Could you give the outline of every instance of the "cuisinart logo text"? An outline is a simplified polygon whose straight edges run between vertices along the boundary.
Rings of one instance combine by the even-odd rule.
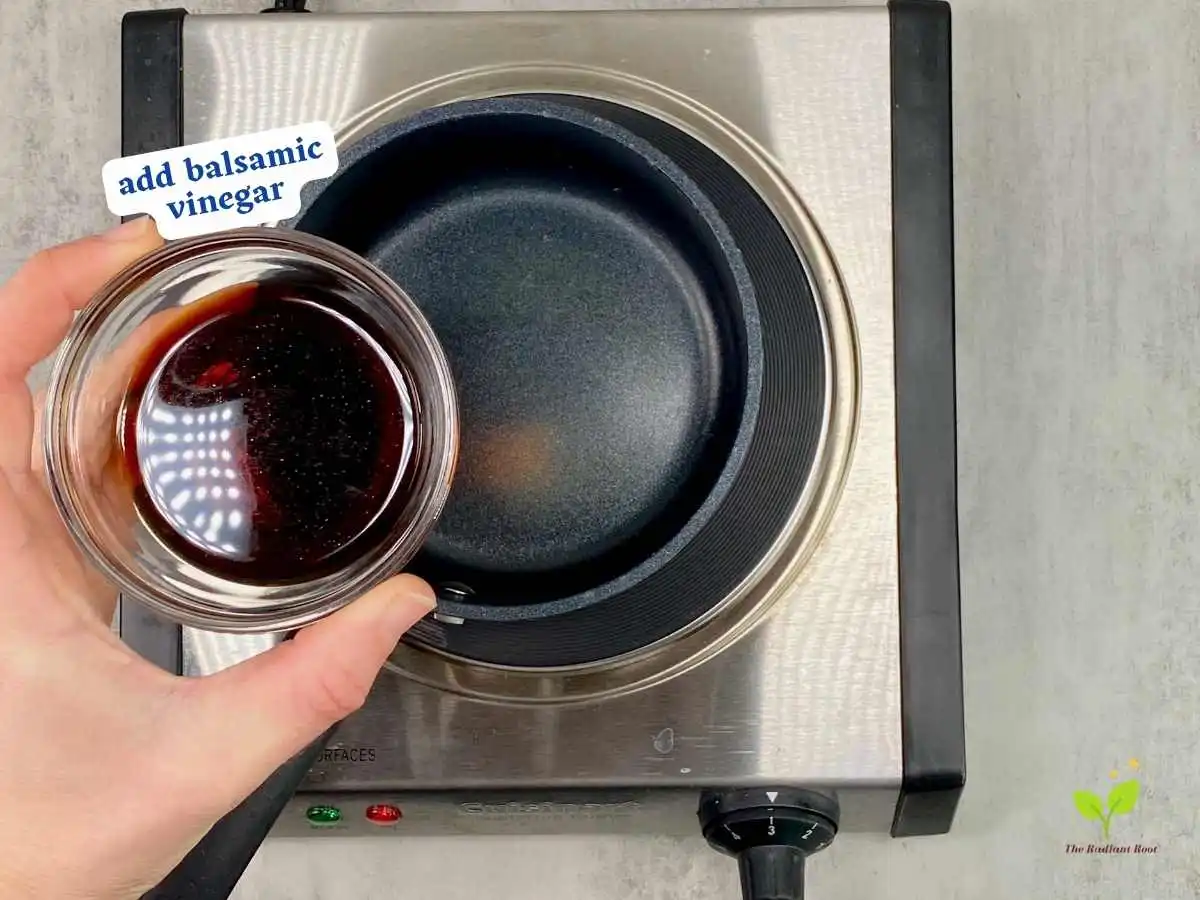
[[[462,814],[473,816],[490,815],[494,816],[517,815],[563,815],[629,813],[635,812],[641,808],[641,803],[637,801],[569,803],[552,801],[532,802],[509,801],[500,803],[466,802],[459,804],[459,810]]]

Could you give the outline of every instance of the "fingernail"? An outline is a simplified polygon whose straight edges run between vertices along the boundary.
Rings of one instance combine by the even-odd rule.
[[[101,239],[110,242],[126,242],[140,239],[146,235],[153,222],[152,217],[142,215],[116,226],[100,235]]]
[[[396,581],[389,592],[388,615],[398,620],[407,627],[415,620],[436,609],[436,597],[431,587],[421,579],[408,575],[402,575]]]
[[[433,611],[436,605],[431,591],[405,586],[390,597],[383,615],[384,629],[396,635],[406,632]]]
[[[432,588],[426,583],[414,578],[410,584],[406,584],[401,596],[408,602],[420,606],[428,611],[435,610],[437,603],[436,596]]]

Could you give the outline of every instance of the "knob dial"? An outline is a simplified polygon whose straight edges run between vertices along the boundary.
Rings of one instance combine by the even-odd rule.
[[[791,788],[706,792],[701,798],[699,816],[705,840],[715,849],[738,859],[744,900],[802,900],[804,893],[804,868],[807,857],[829,845],[836,835],[839,812],[836,801],[819,793]]]

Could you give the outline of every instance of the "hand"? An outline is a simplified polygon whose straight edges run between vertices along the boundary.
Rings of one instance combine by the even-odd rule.
[[[36,415],[26,381],[29,369],[63,339],[73,315],[110,276],[162,243],[150,220],[142,218],[95,237],[41,252],[0,289],[0,604],[0,895],[6,899],[136,898],[159,881],[210,828],[279,766],[334,723],[360,707],[382,664],[404,632],[433,607],[432,590],[414,576],[397,577],[267,653],[203,680],[182,678],[161,671],[125,647],[110,629],[116,596],[79,557],[46,492],[32,446]]]

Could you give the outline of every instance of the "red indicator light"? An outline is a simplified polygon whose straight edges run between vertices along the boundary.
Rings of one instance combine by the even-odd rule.
[[[367,807],[365,814],[366,818],[373,823],[383,825],[395,823],[402,818],[402,813],[399,807],[388,804],[377,804]]]

